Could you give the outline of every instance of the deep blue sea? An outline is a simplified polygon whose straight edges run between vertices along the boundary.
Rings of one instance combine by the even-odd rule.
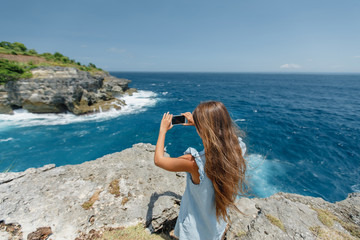
[[[360,192],[360,75],[342,74],[314,74],[196,73],[149,73],[113,72],[115,76],[132,80],[130,86],[142,90],[133,95],[125,97],[128,106],[121,110],[86,116],[75,116],[71,114],[32,114],[22,110],[17,110],[14,115],[0,115],[0,171],[22,171],[31,167],[40,167],[46,164],[54,163],[58,166],[69,164],[76,164],[95,159],[104,155],[120,151],[140,142],[156,144],[159,125],[163,113],[168,111],[175,114],[193,110],[199,102],[207,100],[218,100],[223,102],[230,112],[233,119],[244,132],[247,146],[248,177],[253,193],[260,197],[266,197],[280,191],[320,197],[332,202],[344,199],[349,192]],[[202,150],[202,143],[194,127],[176,126],[166,135],[166,150],[172,156],[180,155],[190,146]]]

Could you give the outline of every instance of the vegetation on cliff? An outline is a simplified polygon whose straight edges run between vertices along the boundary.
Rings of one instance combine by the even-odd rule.
[[[61,54],[62,53],[56,52],[53,54],[49,53],[45,53],[39,54],[36,50],[32,49],[28,49],[24,44],[17,42],[12,43],[4,41],[0,42],[0,85],[10,81],[16,80],[22,78],[28,78],[32,77],[30,70],[37,67],[42,66],[53,66],[70,67],[74,67],[82,71],[87,71],[93,73],[99,72],[104,70],[97,68],[95,64],[91,63],[87,65],[83,65],[79,62],[76,62],[75,60]]]
[[[31,67],[30,65],[24,64],[19,62],[11,61],[10,61],[6,59],[0,59],[0,84],[3,84],[9,81],[16,80],[22,78],[30,78],[32,75],[30,71]]]

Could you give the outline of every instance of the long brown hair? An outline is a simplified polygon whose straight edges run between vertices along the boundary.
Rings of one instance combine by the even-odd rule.
[[[205,172],[208,178],[212,181],[215,192],[215,203],[217,220],[221,217],[225,220],[229,220],[227,213],[227,207],[233,207],[238,210],[234,203],[239,193],[242,194],[246,193],[245,174],[246,168],[246,164],[242,154],[237,135],[238,129],[236,125],[232,120],[226,108],[223,103],[214,101],[207,101],[199,104],[193,112],[193,117],[196,128],[203,142],[206,160],[205,167]]]

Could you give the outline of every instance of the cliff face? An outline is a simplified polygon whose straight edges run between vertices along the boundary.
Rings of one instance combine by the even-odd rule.
[[[0,113],[12,114],[13,109],[22,108],[34,113],[57,113],[69,111],[77,115],[101,111],[105,111],[111,108],[119,109],[126,103],[114,97],[120,95],[129,90],[128,85],[131,81],[126,79],[119,79],[104,73],[93,76],[89,72],[81,71],[75,68],[53,67],[41,67],[32,70],[33,77],[30,79],[21,79],[16,81],[12,81],[0,86]]]
[[[141,223],[152,232],[161,231],[167,232],[173,228],[178,214],[181,199],[185,186],[185,174],[168,172],[154,166],[153,161],[155,146],[141,143],[118,153],[110,154],[96,160],[77,165],[70,165],[58,167],[49,165],[36,169],[32,168],[22,172],[0,173],[0,239],[46,239],[30,237],[39,234],[48,235],[52,232],[49,239],[98,239],[90,237],[94,235],[100,236],[105,229],[110,227],[117,228]],[[227,239],[360,239],[360,193],[349,194],[348,198],[342,201],[334,203],[327,202],[320,198],[308,197],[295,194],[279,193],[267,198],[242,198],[236,201],[236,205],[244,214],[237,212],[231,212],[231,223],[226,235]]]

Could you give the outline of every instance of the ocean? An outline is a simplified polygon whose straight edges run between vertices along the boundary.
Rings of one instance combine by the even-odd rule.
[[[85,116],[77,116],[70,114],[34,114],[21,110],[16,110],[14,115],[0,115],[0,172],[9,171],[23,171],[31,167],[39,167],[53,162],[57,166],[86,162],[122,150],[140,142],[156,144],[160,121],[164,112],[178,114],[193,110],[201,101],[212,100],[222,101],[228,109],[233,119],[245,134],[243,138],[247,146],[248,180],[252,193],[259,197],[267,197],[277,192],[287,192],[319,197],[332,202],[344,199],[348,193],[360,191],[360,75],[352,74],[308,74],[222,73],[168,73],[112,72],[111,75],[132,80],[130,86],[140,90],[133,95],[124,97],[128,105],[122,109]],[[194,127],[175,126],[167,133],[165,146],[168,153],[175,157],[181,155],[190,146],[202,151],[202,143]]]

